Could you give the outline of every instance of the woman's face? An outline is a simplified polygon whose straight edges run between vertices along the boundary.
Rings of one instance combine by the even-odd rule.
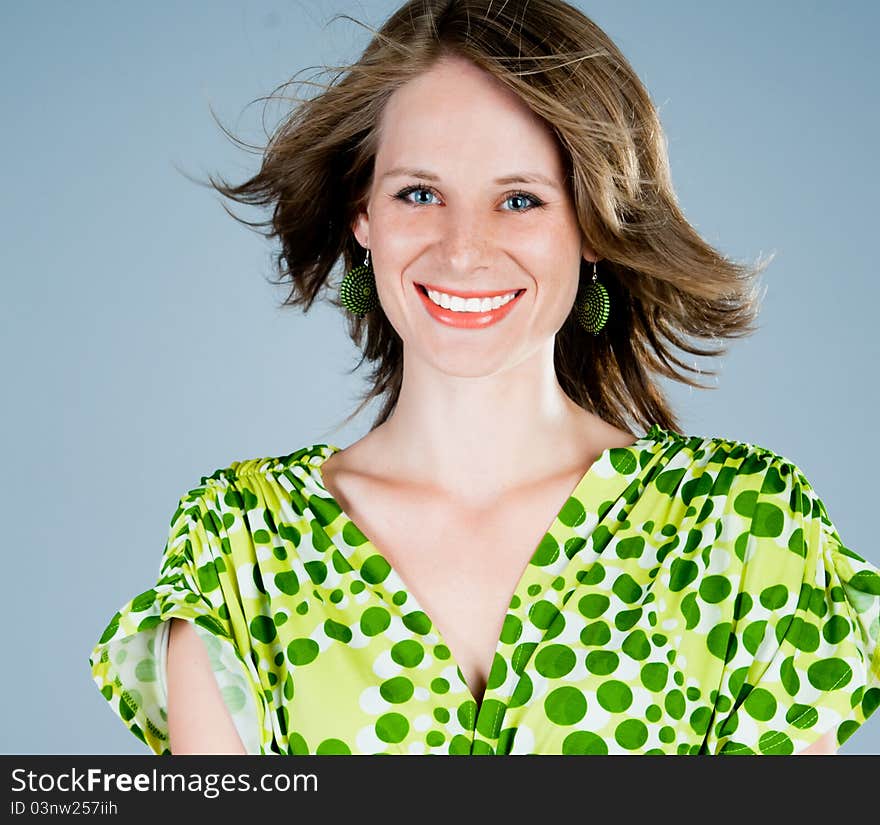
[[[494,78],[462,58],[446,58],[392,94],[383,113],[374,173],[366,212],[358,216],[353,228],[360,245],[370,249],[379,298],[387,317],[403,341],[406,364],[416,357],[447,373],[462,376],[484,376],[509,368],[550,345],[571,310],[577,291],[581,257],[595,261],[595,253],[584,243],[565,184],[562,158],[554,136],[545,123]],[[426,285],[453,296],[475,292],[501,295],[522,291],[507,307],[490,312],[462,312],[459,301],[433,312],[419,285]]]

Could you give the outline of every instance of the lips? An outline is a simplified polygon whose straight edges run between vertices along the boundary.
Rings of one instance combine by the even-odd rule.
[[[480,312],[460,312],[438,306],[429,297],[424,285],[414,284],[420,299],[428,314],[437,321],[446,326],[464,329],[482,329],[500,322],[513,310],[520,300],[525,289],[500,292],[477,294],[468,294],[456,293],[462,297],[491,297],[517,292],[515,297],[497,309]]]

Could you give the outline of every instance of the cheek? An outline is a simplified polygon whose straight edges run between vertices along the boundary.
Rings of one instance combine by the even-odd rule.
[[[370,232],[370,242],[373,252],[374,270],[380,268],[388,281],[394,272],[398,277],[417,261],[425,248],[431,241],[431,235],[426,231],[424,221],[420,227],[415,221],[407,220],[405,215],[396,214],[396,210],[389,206],[371,219]]]
[[[561,328],[568,316],[572,311],[577,295],[577,280],[575,275],[558,282],[552,286],[553,294],[545,297],[552,308],[552,325],[556,331]]]
[[[579,283],[581,263],[580,239],[563,232],[546,232],[538,235],[521,238],[519,260],[534,279],[537,286],[538,293],[544,303],[559,308],[563,313],[569,310],[576,297]]]
[[[383,260],[374,265],[374,277],[379,300],[385,314],[396,328],[395,320],[401,313],[400,305],[404,297],[401,291],[401,284],[396,270],[387,268],[394,264]],[[379,275],[376,270],[376,266],[380,267],[379,271],[384,274]],[[392,277],[388,272],[395,272]]]
[[[408,336],[408,329],[413,323],[414,312],[420,308],[414,302],[419,297],[414,294],[408,296],[406,289],[414,290],[413,286],[401,272],[404,265],[400,259],[384,255],[374,266],[374,276],[381,309],[390,324],[400,338],[405,340]],[[376,267],[382,275],[377,274]],[[414,301],[407,306],[409,300]]]

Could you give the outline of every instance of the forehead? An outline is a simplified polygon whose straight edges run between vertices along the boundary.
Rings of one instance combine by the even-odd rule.
[[[389,98],[381,117],[376,165],[383,168],[400,165],[435,167],[439,164],[452,173],[456,168],[473,170],[475,166],[491,171],[527,163],[558,179],[561,174],[561,159],[559,146],[552,129],[511,90],[490,74],[463,58],[443,58],[427,70],[395,91]]]

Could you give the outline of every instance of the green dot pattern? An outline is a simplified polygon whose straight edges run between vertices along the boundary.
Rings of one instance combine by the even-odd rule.
[[[486,662],[481,695],[473,695],[447,642],[398,572],[324,487],[320,467],[339,447],[319,443],[283,456],[238,461],[207,476],[178,500],[156,579],[111,616],[89,657],[92,678],[116,715],[152,753],[169,754],[165,665],[169,618],[189,621],[203,642],[224,703],[248,754],[481,754],[634,754],[783,755],[798,753],[832,731],[840,746],[880,707],[880,570],[844,544],[818,495],[796,465],[763,447],[716,437],[688,436],[656,425],[629,447],[607,449],[586,471],[535,548],[507,604],[492,660]]]

